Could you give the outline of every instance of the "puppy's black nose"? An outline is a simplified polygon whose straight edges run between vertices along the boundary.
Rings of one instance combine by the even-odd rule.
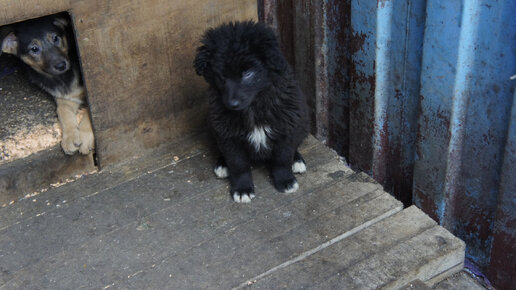
[[[67,66],[65,61],[63,61],[59,63],[55,65],[54,64],[54,68],[58,71],[64,71],[66,69],[66,65]]]
[[[230,108],[234,109],[239,107],[241,103],[239,102],[241,101],[234,99],[236,100],[230,100],[229,103]]]

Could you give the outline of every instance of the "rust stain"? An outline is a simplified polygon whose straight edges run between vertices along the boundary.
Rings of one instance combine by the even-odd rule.
[[[434,220],[438,223],[440,222],[438,217],[437,214],[437,207],[432,198],[418,188],[414,188],[414,196],[416,196],[419,201],[420,204],[418,206],[427,214]]]
[[[421,151],[421,147],[420,145],[425,138],[423,134],[422,136],[423,128],[421,127],[426,127],[428,122],[424,113],[422,104],[425,98],[423,95],[419,95],[418,111],[419,121],[417,122],[416,141],[416,160],[422,158],[423,156],[423,152]]]
[[[407,207],[413,204],[412,198],[413,178],[413,165],[409,166],[399,161],[402,159],[402,146],[398,144],[397,146],[391,146],[390,150],[391,154],[389,161],[390,168],[388,170],[390,177],[388,182],[384,186],[385,188],[390,189],[390,192],[394,193],[399,200],[403,202],[404,206]]]
[[[326,26],[328,69],[325,73],[327,74],[328,86],[328,97],[327,108],[329,116],[328,123],[328,145],[335,149],[340,154],[349,160],[349,138],[350,134],[349,130],[350,126],[349,93],[350,80],[349,71],[351,64],[351,55],[349,46],[344,44],[350,44],[351,14],[351,1],[339,1],[339,5],[335,5],[334,1],[325,2],[325,8],[327,12]]]
[[[353,87],[354,83],[366,84],[369,84],[369,93],[371,97],[374,96],[374,95],[376,80],[374,75],[367,76],[362,72],[357,72],[356,68],[357,64],[353,62],[351,62],[350,71],[350,81]],[[369,102],[369,98],[364,98],[365,102]]]
[[[353,31],[352,30],[350,39],[349,44],[350,53],[353,54],[363,49],[363,46],[365,42],[367,35],[368,34],[362,33],[356,33]]]
[[[374,114],[372,110],[374,107],[375,75],[367,76],[362,73],[357,73],[355,69],[355,64],[350,67],[351,89],[359,87],[365,84],[369,84],[369,89],[365,92],[354,92],[362,95],[350,96],[350,111],[352,115],[350,119],[350,131],[355,134],[354,139],[354,146],[350,146],[350,161],[355,164],[352,164],[354,167],[370,173],[373,150],[373,145],[370,141],[373,134]]]
[[[389,2],[389,0],[377,0],[377,7],[382,8],[384,7],[386,2]]]
[[[492,283],[496,285],[501,289],[512,289],[514,286],[514,279],[516,271],[516,235],[509,233],[495,233],[493,245],[491,249],[490,266],[489,265],[488,275]],[[516,225],[513,221],[512,229],[516,228]]]
[[[436,113],[436,117],[440,120],[444,127],[449,128],[450,124],[450,119],[448,115],[443,110],[439,109],[438,109]]]
[[[403,96],[401,90],[397,89],[395,89],[395,93],[394,97],[398,100],[400,100],[402,97]]]

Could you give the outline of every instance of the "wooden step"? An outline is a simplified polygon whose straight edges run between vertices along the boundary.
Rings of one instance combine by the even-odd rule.
[[[463,242],[438,225],[414,205],[404,210],[381,221],[346,239],[340,241],[295,264],[263,277],[258,277],[255,288],[285,287],[291,289],[297,289],[307,287],[314,287],[320,289],[397,289],[417,279],[432,285],[434,277],[442,277],[443,272],[449,275],[461,270],[463,266],[465,246]]]
[[[428,281],[461,267],[465,245],[413,206],[404,210],[401,203],[382,190],[381,186],[365,174],[354,172],[334,153],[311,136],[300,149],[307,162],[308,172],[298,176],[300,190],[291,194],[278,193],[273,187],[266,169],[260,166],[253,171],[257,197],[249,204],[235,204],[229,196],[227,180],[216,179],[211,169],[216,158],[208,138],[201,136],[176,143],[164,154],[132,161],[122,166],[106,169],[99,173],[42,193],[33,200],[23,200],[0,210],[0,256],[2,260],[0,275],[0,288],[11,289],[43,288],[60,289],[98,288],[109,289],[175,289],[196,288],[223,289],[245,287],[272,288],[397,288],[417,279]]]

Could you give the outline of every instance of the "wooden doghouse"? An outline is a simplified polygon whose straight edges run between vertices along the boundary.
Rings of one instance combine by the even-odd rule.
[[[146,154],[161,146],[165,146],[186,136],[204,129],[206,125],[206,83],[195,74],[192,65],[199,38],[206,28],[228,21],[257,19],[257,3],[253,0],[206,0],[198,1],[164,0],[105,1],[101,0],[22,0],[16,1],[0,0],[0,26],[66,11],[70,14],[75,31],[96,141],[96,150],[98,166],[107,167]],[[55,176],[48,176],[48,183],[54,182]]]

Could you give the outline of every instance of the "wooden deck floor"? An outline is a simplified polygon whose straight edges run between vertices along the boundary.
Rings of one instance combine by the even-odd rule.
[[[237,204],[231,201],[226,180],[216,179],[212,172],[214,158],[205,135],[178,143],[164,154],[128,161],[125,165],[104,169],[98,173],[19,201],[0,209],[0,289],[172,289],[289,288],[346,289],[399,288],[416,279],[432,284],[461,269],[464,256],[464,244],[413,206],[406,209],[365,174],[353,172],[330,150],[312,138],[307,139],[301,150],[307,162],[308,172],[298,176],[299,190],[291,195],[274,191],[265,168],[255,168],[254,173],[256,198],[249,204]]]

